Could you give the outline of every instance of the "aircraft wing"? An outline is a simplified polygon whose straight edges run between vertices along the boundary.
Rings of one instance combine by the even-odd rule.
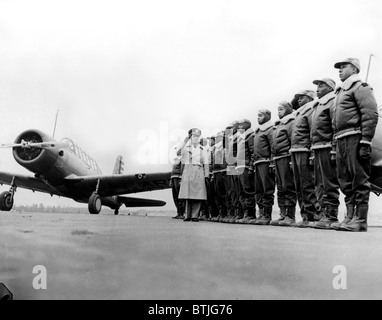
[[[129,175],[122,174],[114,175],[84,176],[69,178],[65,179],[65,183],[75,185],[81,188],[82,191],[92,193],[96,188],[98,180],[100,180],[98,194],[102,197],[127,194],[166,189],[170,188],[169,184],[171,175],[171,172],[165,172],[161,173],[144,173]]]
[[[14,177],[16,186],[34,191],[38,191],[40,192],[62,196],[62,195],[58,190],[42,180],[31,176],[16,174],[5,172],[0,172],[0,184],[11,185]]]
[[[158,190],[167,189],[171,187],[169,185],[171,174],[170,172],[158,173],[143,173],[132,175],[124,175],[120,174],[116,175],[80,176],[75,176],[64,179],[53,186],[46,181],[32,176],[23,175],[4,172],[0,172],[0,184],[11,185],[14,177],[17,188],[23,188],[44,193],[83,200],[88,198],[96,189],[98,181],[100,179],[98,194],[102,197],[112,196]],[[126,204],[131,204],[134,199],[126,198]],[[154,205],[153,203],[145,203],[149,206]],[[136,206],[143,206],[143,201],[141,205],[136,204]],[[155,205],[162,205],[160,202]]]

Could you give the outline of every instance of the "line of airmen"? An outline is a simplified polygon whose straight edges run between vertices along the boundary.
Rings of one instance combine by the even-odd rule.
[[[307,227],[348,231],[367,231],[367,220],[370,189],[369,179],[371,166],[371,145],[378,119],[377,105],[371,87],[359,79],[360,66],[359,59],[349,58],[333,65],[338,69],[341,83],[338,87],[332,79],[326,78],[312,81],[317,87],[316,92],[309,90],[298,92],[291,102],[281,101],[278,107],[279,120],[272,124],[271,119],[271,112],[265,108],[258,111],[258,127],[253,131],[250,120],[245,119],[234,122],[211,138],[207,156],[209,169],[206,178],[207,199],[201,207],[199,219],[219,222],[282,226]],[[173,195],[178,214],[175,218],[189,217],[183,200],[178,198],[181,182],[184,177],[182,170],[183,165],[179,158],[174,164],[172,179]],[[339,189],[345,194],[346,211],[345,220],[338,222]],[[275,186],[277,190],[277,201],[280,211],[280,216],[272,221]],[[296,223],[296,207],[298,203],[302,220]],[[196,130],[190,129],[190,136]]]

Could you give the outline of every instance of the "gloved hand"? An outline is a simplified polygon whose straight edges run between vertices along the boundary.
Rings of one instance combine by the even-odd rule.
[[[336,153],[331,152],[333,153],[331,153],[330,161],[332,166],[335,167],[336,165]]]
[[[268,169],[269,171],[269,173],[270,175],[275,174],[275,165],[273,161],[271,161]]]
[[[368,144],[360,143],[359,152],[359,154],[360,160],[367,161],[369,161],[371,158],[371,146]]]
[[[309,162],[308,165],[310,170],[314,170],[314,156],[312,156],[309,158]]]
[[[209,178],[207,177],[205,177],[205,184],[208,185],[209,183]]]

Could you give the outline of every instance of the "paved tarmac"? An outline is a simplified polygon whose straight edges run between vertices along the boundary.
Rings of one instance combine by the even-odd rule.
[[[382,228],[374,223],[367,233],[355,233],[265,226],[237,225],[207,222],[185,222],[167,217],[114,215],[107,213],[96,216],[88,214],[64,214],[0,212],[0,281],[6,284],[17,299],[225,299],[382,299]],[[43,265],[47,271],[47,290],[35,290],[32,285],[35,275],[31,272],[36,265]],[[342,283],[333,271],[336,266],[346,267],[346,278],[342,268]],[[333,281],[338,284],[346,285],[346,290],[336,290],[333,286]]]

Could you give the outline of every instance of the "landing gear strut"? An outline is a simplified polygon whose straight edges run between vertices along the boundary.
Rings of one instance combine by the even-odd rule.
[[[15,184],[15,177],[13,177],[11,184],[10,190],[8,191],[2,192],[0,195],[0,210],[3,211],[9,211],[12,209],[14,202],[14,195],[16,191],[17,188]]]
[[[92,214],[99,214],[102,208],[102,202],[101,198],[98,194],[98,191],[100,183],[100,179],[98,179],[96,189],[90,197],[88,203],[88,209],[91,215]]]

